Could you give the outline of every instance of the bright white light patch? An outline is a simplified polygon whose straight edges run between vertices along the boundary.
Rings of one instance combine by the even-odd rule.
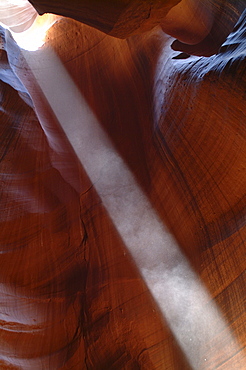
[[[0,23],[3,27],[8,29],[14,32],[22,32],[26,30],[31,27],[36,18],[37,18],[38,14],[34,7],[30,4],[28,0],[0,0]]]
[[[54,15],[50,14],[45,14],[37,17],[35,21],[30,28],[25,31],[20,33],[16,33],[12,31],[11,32],[13,37],[17,43],[21,48],[26,50],[29,51],[34,51],[40,48],[44,45],[47,31],[50,29],[53,24],[57,21],[58,17]]]
[[[21,48],[30,51],[34,51],[42,47],[45,42],[46,33],[50,27],[54,24],[59,17],[51,14],[46,14],[39,16],[37,12],[33,6],[26,0],[0,0],[0,25],[9,30],[17,43]]]

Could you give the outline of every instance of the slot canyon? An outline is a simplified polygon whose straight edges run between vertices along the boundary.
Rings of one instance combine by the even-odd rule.
[[[47,370],[213,370],[246,370],[246,44],[246,0],[0,0],[0,143],[0,224],[0,369]]]

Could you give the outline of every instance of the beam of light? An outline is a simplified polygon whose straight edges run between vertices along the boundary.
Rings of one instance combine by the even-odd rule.
[[[0,0],[0,25],[9,30],[17,43],[21,48],[30,51],[36,51],[44,45],[45,41],[46,34],[48,30],[60,17],[52,14],[46,14],[39,16],[37,12],[28,0]]]
[[[172,236],[165,227],[147,198],[139,187],[134,177],[115,149],[109,138],[102,129],[95,116],[70,77],[55,53],[46,46],[43,50],[32,53],[23,51],[24,56],[32,72],[75,151],[100,197],[111,219],[133,258],[143,278],[159,307],[165,319],[193,369],[204,368],[210,369],[216,366],[214,352],[215,339],[223,330],[223,335],[230,343],[230,353],[234,354],[239,351],[238,343],[228,328],[216,306],[186,259]],[[228,358],[228,346],[219,348],[220,357],[224,360]]]

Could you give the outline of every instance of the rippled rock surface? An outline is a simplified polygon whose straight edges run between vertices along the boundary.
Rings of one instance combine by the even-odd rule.
[[[245,12],[217,55],[209,57],[191,56],[186,52],[174,51],[171,47],[174,39],[164,34],[159,28],[124,39],[118,39],[70,19],[62,18],[48,31],[46,44],[36,52],[25,52],[18,47],[8,31],[1,30],[2,49],[0,54],[1,104],[1,163],[1,209],[0,258],[1,268],[0,367],[4,369],[216,369],[245,369],[245,249],[246,129]],[[111,153],[117,152],[117,162],[107,162],[97,147],[83,154],[84,161],[77,157],[80,148],[74,144],[87,122],[97,123],[107,137],[102,136]],[[220,314],[196,315],[200,303],[192,298],[193,290],[186,286],[190,272],[180,273],[187,259],[209,294],[197,294],[208,309],[214,302]],[[161,249],[156,247],[153,216],[148,219],[145,210],[146,206],[150,215],[156,215],[176,239],[168,248],[168,236]],[[63,118],[68,133],[74,131],[73,148],[61,128],[58,117]],[[101,179],[107,167],[110,175],[102,192]],[[117,207],[114,213],[106,201],[113,196]],[[140,199],[144,202],[142,218],[137,218]],[[55,64],[51,64],[50,49],[56,57]],[[152,233],[154,242],[146,246],[146,241]],[[130,208],[120,217],[128,200]],[[91,156],[95,171],[88,168]],[[114,170],[112,163],[124,164]],[[87,145],[96,135],[82,142]],[[206,324],[200,327],[197,318]],[[128,175],[130,180],[123,186]],[[82,109],[80,102],[86,102]],[[63,103],[55,107],[57,101]]]

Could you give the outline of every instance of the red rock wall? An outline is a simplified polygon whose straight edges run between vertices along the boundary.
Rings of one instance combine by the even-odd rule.
[[[189,365],[161,312],[154,301],[99,196],[73,151],[22,54],[8,34],[5,45],[6,52],[1,52],[1,235],[1,319],[0,348],[1,368],[47,369],[190,369]],[[124,40],[116,39],[71,20],[61,19],[49,32],[48,45],[53,48],[92,110],[163,222],[168,226],[210,293],[238,344],[237,351],[224,331],[213,337],[215,349],[206,360],[198,357],[199,368],[243,369],[245,362],[245,191],[246,187],[245,158],[245,27],[243,21],[218,55],[207,58],[190,57],[171,50],[170,45],[173,40],[165,36],[159,29]],[[201,339],[200,351],[205,345]]]

